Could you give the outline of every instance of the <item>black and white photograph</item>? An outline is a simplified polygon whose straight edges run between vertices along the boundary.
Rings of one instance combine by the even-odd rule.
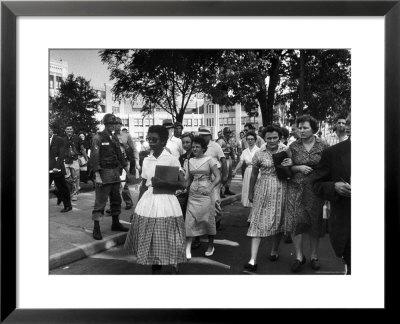
[[[231,322],[243,310],[254,319],[253,310],[261,310],[266,319],[269,310],[378,309],[391,306],[387,295],[395,286],[390,273],[395,253],[391,253],[398,228],[398,105],[399,1],[279,1],[210,1],[206,7],[199,1],[73,1],[23,2],[10,0],[2,3],[1,96],[2,175],[1,222],[1,320],[50,322],[54,323],[115,322]]]
[[[347,49],[49,49],[49,157],[50,275],[88,274],[110,274],[249,275],[311,275],[351,275],[351,50]]]

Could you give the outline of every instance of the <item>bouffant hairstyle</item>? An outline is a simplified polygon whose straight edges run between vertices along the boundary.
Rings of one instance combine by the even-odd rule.
[[[195,136],[193,139],[192,144],[196,143],[201,145],[200,146],[202,147],[204,153],[207,149],[207,145],[204,138],[200,136]]]
[[[300,123],[309,122],[310,125],[312,129],[314,134],[317,133],[318,129],[319,129],[318,125],[318,121],[313,117],[310,115],[301,115],[303,116],[299,116],[296,120],[296,125],[298,128]]]
[[[282,131],[281,127],[279,127],[275,125],[269,125],[265,127],[264,127],[262,132],[262,136],[264,140],[265,138],[266,133],[270,133],[274,132],[274,131],[278,133],[280,139],[282,136]]]
[[[257,140],[257,136],[255,132],[251,130],[249,130],[246,135],[246,141],[248,137],[251,136],[255,139],[253,140]]]
[[[166,143],[168,140],[169,136],[169,132],[167,128],[163,126],[159,125],[154,125],[149,127],[148,133],[156,133],[159,135],[161,142]]]

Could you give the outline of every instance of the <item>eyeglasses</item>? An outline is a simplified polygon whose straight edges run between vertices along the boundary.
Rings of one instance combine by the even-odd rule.
[[[157,143],[160,139],[161,138],[151,137],[146,137],[146,142],[147,140],[150,144],[150,142],[155,143]]]
[[[255,139],[253,138],[247,138],[247,141],[255,141]]]

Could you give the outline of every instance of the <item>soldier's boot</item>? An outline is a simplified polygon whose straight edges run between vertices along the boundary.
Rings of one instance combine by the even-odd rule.
[[[93,238],[97,240],[102,240],[102,235],[100,229],[99,221],[94,221]]]
[[[111,230],[113,231],[117,231],[128,232],[129,230],[128,228],[123,226],[119,221],[119,216],[112,216],[112,223]]]

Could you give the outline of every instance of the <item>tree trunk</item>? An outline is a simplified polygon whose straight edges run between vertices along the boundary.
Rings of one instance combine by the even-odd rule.
[[[263,114],[263,125],[265,126],[273,123],[273,110],[275,98],[275,94],[276,88],[280,80],[279,74],[280,62],[281,62],[279,57],[276,57],[271,60],[272,66],[271,64],[270,73],[270,79],[268,87],[268,91],[266,103],[266,116],[265,120]]]
[[[185,109],[182,109],[178,112],[180,113],[177,113],[175,117],[177,123],[178,122],[183,123],[183,119],[185,111]]]
[[[262,88],[262,90],[257,93],[257,99],[259,103],[260,109],[261,110],[262,122],[263,126],[265,126],[269,123],[267,121],[271,118],[268,110],[267,99],[267,92],[265,82]]]
[[[300,59],[299,63],[300,67],[299,84],[299,110],[298,110],[301,115],[303,113],[304,105],[304,82],[305,84],[304,77],[304,73],[305,55],[304,50],[300,50]]]

